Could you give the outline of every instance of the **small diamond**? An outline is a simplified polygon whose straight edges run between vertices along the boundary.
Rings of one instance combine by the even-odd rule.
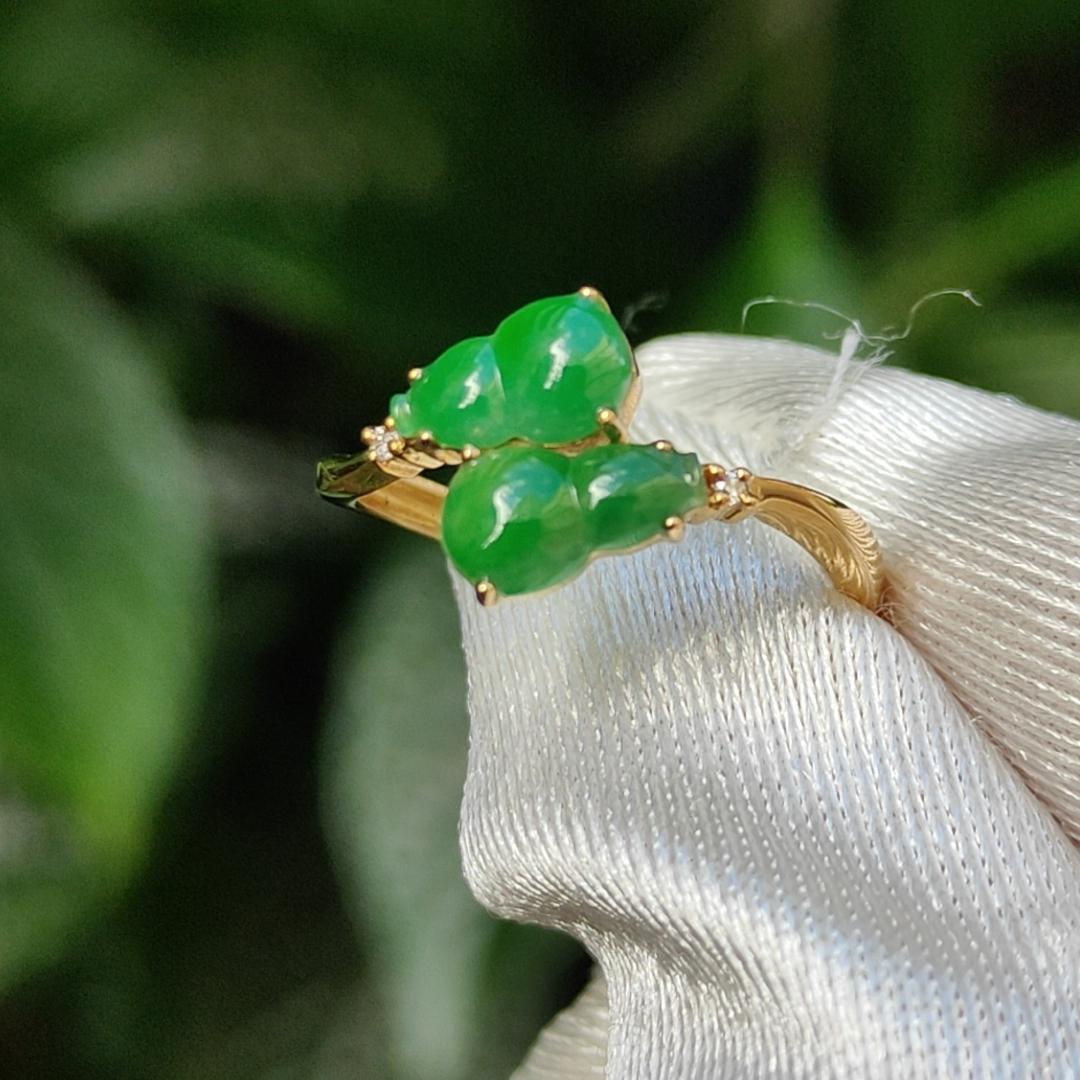
[[[373,452],[376,462],[387,462],[396,457],[403,445],[404,441],[399,433],[393,428],[389,428],[384,425],[379,425],[371,428],[365,435],[365,439],[369,447]]]
[[[722,508],[725,513],[731,513],[742,505],[747,493],[746,479],[739,475],[739,471],[735,466],[726,470],[721,475],[716,477],[709,482],[709,489],[713,494],[727,496]]]

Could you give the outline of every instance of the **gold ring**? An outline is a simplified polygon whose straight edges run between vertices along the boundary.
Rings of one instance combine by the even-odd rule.
[[[316,487],[323,497],[441,541],[452,563],[473,585],[479,600],[487,606],[501,596],[531,594],[566,582],[596,557],[627,554],[660,539],[680,540],[687,525],[716,520],[732,524],[752,516],[796,541],[818,561],[839,591],[875,612],[881,605],[885,582],[881,552],[867,521],[839,501],[805,486],[699,460],[664,441],[643,445],[627,442],[626,431],[639,396],[640,381],[632,350],[599,291],[587,287],[573,294],[537,301],[508,316],[490,336],[466,339],[446,351],[427,367],[410,370],[408,391],[394,397],[385,422],[363,430],[363,451],[318,462]],[[447,486],[423,474],[450,467],[457,470]]]

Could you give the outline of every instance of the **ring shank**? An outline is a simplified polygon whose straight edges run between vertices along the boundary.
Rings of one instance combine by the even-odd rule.
[[[868,523],[853,510],[829,496],[804,486],[772,478],[753,476],[748,481],[747,488],[752,500],[748,513],[794,540],[816,559],[829,575],[838,590],[874,612],[881,606],[885,582],[884,566],[880,548]]]
[[[752,516],[789,537],[814,557],[830,577],[836,589],[873,611],[880,609],[886,580],[880,548],[867,522],[853,510],[829,496],[807,487],[777,479],[752,475],[746,481],[747,498],[735,513],[724,518],[731,523]],[[333,474],[333,488],[323,493],[431,539],[441,539],[441,516],[448,488],[423,476],[388,478],[377,486],[368,473],[372,466],[354,459],[353,468],[341,467]]]
[[[441,539],[441,517],[447,491],[445,486],[421,476],[401,479],[369,493],[357,497],[353,502],[353,506],[390,522],[437,541]]]

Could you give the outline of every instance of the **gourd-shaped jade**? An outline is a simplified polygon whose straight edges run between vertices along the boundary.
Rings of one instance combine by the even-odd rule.
[[[450,483],[442,514],[442,540],[447,554],[463,576],[474,584],[487,580],[504,597],[544,589],[574,576],[596,553],[629,549],[657,538],[664,533],[666,520],[705,505],[708,496],[697,457],[647,445],[611,444],[568,456],[538,447],[511,446],[491,451],[462,466]]]
[[[408,391],[391,398],[390,415],[398,432],[407,439],[426,431],[442,446],[459,448],[469,444],[485,450],[515,440],[554,445],[585,439],[597,432],[597,410],[608,407],[618,412],[631,386],[635,368],[631,347],[600,293],[587,288],[574,294],[543,299],[529,304],[504,319],[491,336],[470,338],[455,344],[418,373]]]

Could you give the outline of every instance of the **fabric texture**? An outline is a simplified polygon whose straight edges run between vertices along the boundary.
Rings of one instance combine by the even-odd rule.
[[[573,582],[553,592],[481,609],[463,582],[457,583],[470,680],[471,746],[460,829],[465,873],[477,898],[497,915],[558,928],[581,940],[598,963],[595,984],[544,1033],[517,1078],[1080,1077],[1080,577],[1080,424],[975,390],[772,340],[685,334],[640,349],[644,393],[633,432],[636,442],[664,437],[711,460],[805,483],[843,500],[868,518],[883,545],[892,584],[888,622],[837,594],[813,558],[757,521],[689,527],[684,541],[596,562]]]

